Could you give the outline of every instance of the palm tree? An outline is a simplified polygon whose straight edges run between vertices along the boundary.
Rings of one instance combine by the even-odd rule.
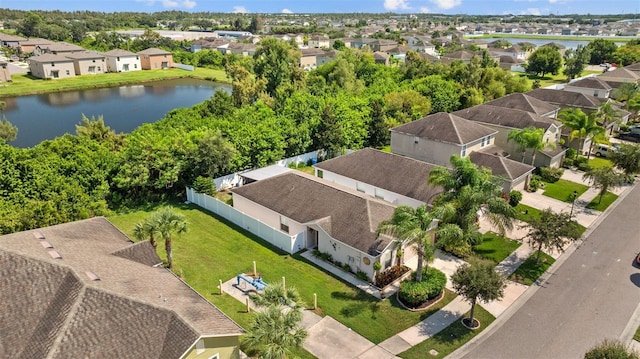
[[[593,181],[594,187],[599,190],[599,199],[598,203],[600,204],[604,195],[609,188],[614,188],[620,186],[625,182],[626,176],[620,174],[614,171],[612,166],[607,165],[605,166],[592,168],[583,175],[583,178]]]
[[[165,248],[167,256],[167,262],[168,268],[172,268],[172,236],[174,233],[179,234],[186,232],[188,224],[183,214],[177,213],[173,207],[168,206],[160,209],[153,214],[150,220],[155,227],[156,231],[165,241]]]
[[[600,122],[605,129],[605,131],[609,124],[614,123],[619,123],[621,120],[621,116],[619,111],[615,108],[611,102],[608,101],[601,104],[596,112],[594,112],[594,116],[601,121]]]
[[[560,111],[558,117],[563,123],[566,126],[572,130],[569,137],[570,141],[575,139],[579,139],[579,147],[582,147],[585,139],[590,137],[593,138],[598,134],[603,133],[605,129],[601,126],[598,125],[594,117],[586,115],[581,109],[567,108]],[[593,144],[593,140],[587,152],[587,159],[589,159]]]
[[[378,234],[385,234],[394,237],[398,242],[399,248],[408,243],[416,245],[418,260],[416,276],[416,282],[422,281],[423,265],[424,260],[431,260],[433,256],[433,234],[438,221],[435,212],[429,212],[425,204],[416,208],[408,206],[400,206],[396,208],[391,219],[381,223],[377,230]]]
[[[263,311],[256,312],[250,329],[242,343],[246,350],[252,353],[257,353],[259,358],[268,359],[280,359],[292,356],[292,349],[301,345],[307,335],[306,331],[298,326],[301,317],[301,313],[295,310],[283,311],[277,306],[271,305]]]
[[[524,163],[527,146],[528,142],[526,138],[526,134],[524,129],[514,129],[508,132],[507,142],[512,141],[516,143],[518,147],[521,152],[521,162]]]
[[[268,284],[261,293],[253,294],[249,296],[257,306],[266,307],[273,305],[279,306],[284,305],[296,310],[301,310],[305,305],[299,293],[295,287],[285,287],[281,284],[276,285]]]
[[[148,218],[143,221],[136,224],[134,228],[133,233],[135,238],[140,241],[145,240],[148,238],[150,243],[154,249],[157,247],[157,243],[155,240],[155,235],[157,231],[156,227],[155,222],[150,219],[152,218]]]
[[[435,167],[429,175],[429,184],[440,186],[444,188],[444,192],[435,200],[434,204],[440,207],[448,205],[455,209],[452,216],[445,215],[441,217],[443,223],[458,226],[464,235],[461,250],[470,249],[471,244],[477,243],[480,237],[478,221],[480,215],[484,216],[503,235],[507,229],[513,229],[513,220],[516,214],[515,210],[502,196],[502,188],[497,183],[490,170],[484,168],[480,169],[466,157],[452,156],[450,160],[453,168]],[[454,226],[443,226],[438,232],[438,241],[459,238],[461,232],[454,230]]]
[[[532,153],[531,165],[534,165],[537,152],[544,149],[547,145],[543,142],[544,134],[544,130],[542,129],[531,126],[523,129],[515,129],[510,131],[508,135],[508,141],[512,140],[517,143],[520,150],[521,150],[522,162],[524,162],[526,151],[527,149],[531,149]]]
[[[640,110],[640,94],[636,94],[627,101],[625,105],[627,110],[631,112],[634,119],[638,117],[638,113]]]

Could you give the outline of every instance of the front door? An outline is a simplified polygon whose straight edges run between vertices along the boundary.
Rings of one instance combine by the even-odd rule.
[[[308,227],[307,232],[306,248],[317,248],[318,244],[318,233],[315,229],[311,228]]]

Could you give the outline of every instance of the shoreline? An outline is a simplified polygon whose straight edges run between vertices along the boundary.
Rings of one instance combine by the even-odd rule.
[[[96,75],[85,75],[62,79],[51,80],[37,79],[24,74],[20,74],[12,75],[13,82],[0,86],[0,99],[31,95],[50,93],[117,87],[121,86],[139,84],[156,81],[180,79],[181,78],[189,78],[205,80],[225,84],[231,84],[223,70],[218,70],[198,68],[193,71],[188,71],[179,69],[157,70],[144,70],[121,73],[108,73]]]
[[[551,40],[581,41],[592,41],[598,39],[610,40],[614,42],[628,42],[636,39],[640,39],[640,37],[616,36],[585,36],[563,35],[547,35],[525,34],[515,34],[497,33],[495,34],[469,35],[463,37],[466,38],[478,38],[482,39],[487,38],[507,38],[528,39]]]

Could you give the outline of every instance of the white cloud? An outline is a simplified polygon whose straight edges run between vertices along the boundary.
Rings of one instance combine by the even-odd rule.
[[[429,13],[432,11],[427,7],[423,7],[425,6],[419,8],[421,14],[422,13]]]
[[[143,2],[149,6],[153,6],[157,3],[161,3],[164,8],[181,8],[190,9],[194,8],[197,4],[195,1],[189,0],[135,0],[138,2]]]
[[[384,7],[385,9],[390,11],[402,9],[402,10],[406,10],[411,9],[411,8],[406,0],[385,0],[384,3]]]
[[[292,14],[293,12],[292,10],[285,8],[280,12],[287,14]]]
[[[451,9],[455,7],[459,6],[462,4],[462,0],[431,0],[431,2],[435,4],[439,9],[448,10],[446,9]]]
[[[247,9],[243,6],[234,6],[233,9],[233,13],[248,13]]]
[[[520,15],[530,15],[539,16],[542,14],[539,8],[527,8],[527,9],[520,12]]]

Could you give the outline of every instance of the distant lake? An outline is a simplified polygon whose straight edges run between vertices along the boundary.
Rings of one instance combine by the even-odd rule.
[[[163,118],[167,112],[177,108],[190,107],[211,97],[219,89],[231,92],[230,85],[195,79],[175,79],[158,81],[135,85],[129,85],[118,87],[33,95],[0,99],[6,102],[7,108],[4,112],[7,119],[19,129],[17,139],[9,144],[18,147],[31,147],[46,139],[52,139],[67,133],[75,134],[75,125],[80,123],[83,114],[89,118],[102,115],[106,124],[118,133],[122,132],[127,133],[144,123],[151,123]]]
[[[535,44],[537,47],[548,43],[553,42],[560,44],[566,47],[566,49],[576,49],[579,44],[585,46],[591,41],[587,40],[569,40],[543,39],[521,38],[483,38],[483,40],[488,42],[492,42],[499,39],[504,40],[512,44],[515,44],[519,42],[527,42]],[[625,44],[625,42],[616,42],[617,47]],[[604,39],[609,39],[608,37]]]

